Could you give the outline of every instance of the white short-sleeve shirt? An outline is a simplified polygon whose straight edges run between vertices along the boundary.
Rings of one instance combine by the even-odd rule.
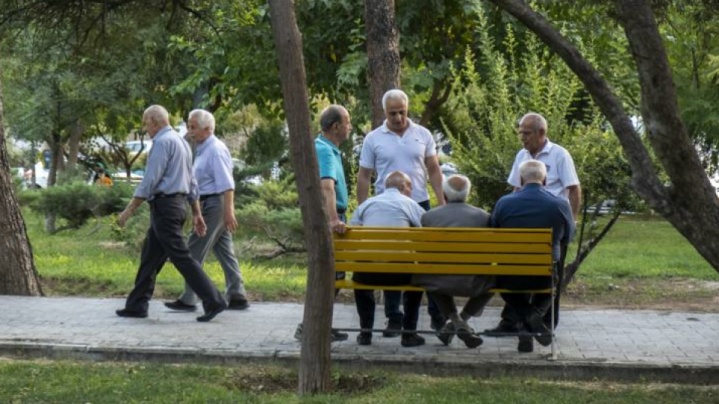
[[[377,178],[375,182],[375,194],[379,196],[384,190],[384,182],[387,175],[394,171],[401,171],[409,176],[412,182],[412,191],[411,198],[418,203],[430,199],[426,188],[427,178],[427,173],[425,165],[425,158],[436,155],[436,144],[431,134],[426,128],[409,121],[409,126],[401,137],[387,128],[386,123],[369,133],[364,140],[360,157],[360,166],[367,169],[371,169],[377,171]]]
[[[562,147],[547,140],[544,147],[536,156],[532,157],[529,151],[523,148],[517,154],[510,174],[507,182],[514,187],[521,188],[521,183],[519,167],[522,162],[533,159],[543,162],[547,170],[547,178],[545,189],[554,195],[563,197],[568,200],[568,187],[580,184],[572,158],[568,151]]]

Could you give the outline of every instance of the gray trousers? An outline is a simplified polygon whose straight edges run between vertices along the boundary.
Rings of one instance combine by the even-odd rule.
[[[246,299],[246,294],[238,261],[234,253],[232,235],[226,228],[224,220],[224,197],[222,193],[217,195],[208,197],[201,201],[201,211],[207,227],[206,237],[199,237],[194,231],[190,234],[188,245],[192,257],[202,265],[208,255],[211,247],[225,275],[226,289],[225,295],[228,302],[239,299]],[[184,291],[178,300],[189,305],[196,305],[199,298],[186,282]]]

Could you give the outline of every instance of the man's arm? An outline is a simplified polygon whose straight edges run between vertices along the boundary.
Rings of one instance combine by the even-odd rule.
[[[363,203],[368,197],[369,190],[372,172],[373,172],[373,169],[362,167],[359,168],[357,183],[357,195],[358,205]]]
[[[123,212],[119,215],[118,220],[118,224],[120,227],[124,227],[129,217],[133,215],[135,211],[145,200],[145,198],[133,197]]]
[[[204,237],[206,233],[206,225],[202,216],[201,211],[199,200],[196,200],[190,203],[192,214],[193,229],[198,236]]]
[[[442,182],[443,178],[437,156],[435,155],[433,156],[427,156],[425,159],[425,165],[427,169],[429,177],[430,182],[435,194],[437,199],[438,205],[444,205],[445,203],[443,191],[442,186]]]
[[[327,213],[329,220],[330,231],[336,232],[341,234],[345,232],[345,223],[339,220],[339,218],[336,207],[335,181],[330,178],[323,178],[321,181],[321,188]]]
[[[578,220],[581,203],[581,188],[579,184],[567,187],[568,192],[568,196],[574,221]]]
[[[234,208],[234,189],[229,189],[223,193],[224,203],[224,211],[225,223],[226,227],[230,232],[234,232],[238,226],[235,215]]]

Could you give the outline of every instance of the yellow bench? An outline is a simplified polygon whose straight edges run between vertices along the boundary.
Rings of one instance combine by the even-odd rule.
[[[552,293],[552,306],[554,302],[554,285],[551,229],[467,228],[390,228],[349,226],[344,234],[334,234],[334,244],[335,271],[356,272],[430,274],[523,276],[546,276],[552,279],[552,288],[529,290],[510,290],[495,288],[490,292],[503,293]],[[348,273],[346,279],[335,281],[335,287],[339,289],[374,289],[404,291],[422,291],[421,287],[409,285],[392,286],[363,284],[352,281]],[[555,357],[554,335],[552,335],[552,356]]]

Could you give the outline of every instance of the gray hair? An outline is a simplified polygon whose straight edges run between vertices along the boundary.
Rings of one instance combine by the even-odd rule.
[[[146,109],[143,114],[143,118],[145,118],[153,122],[166,125],[169,125],[169,113],[165,108],[160,105],[152,105]]]
[[[336,123],[342,123],[343,113],[346,109],[342,106],[333,104],[326,108],[321,112],[320,119],[320,125],[322,132],[326,132],[330,130],[332,126]]]
[[[529,120],[532,124],[534,131],[538,131],[543,130],[544,134],[548,133],[547,132],[548,126],[546,119],[540,114],[533,112],[529,112],[522,117],[519,121],[519,125],[526,120]]]
[[[469,180],[465,175],[455,174],[443,179],[442,186],[447,202],[465,202],[471,189],[471,184]]]
[[[215,119],[212,113],[203,109],[196,109],[189,112],[188,120],[194,118],[195,118],[200,129],[209,129],[211,133],[214,133],[215,127]]]
[[[522,179],[525,183],[541,183],[545,180],[547,173],[546,167],[544,163],[540,161],[532,159],[522,162],[519,167],[519,172]]]
[[[384,111],[386,112],[387,106],[387,102],[390,100],[399,100],[403,101],[406,106],[409,107],[409,100],[407,94],[403,91],[399,89],[391,89],[384,94],[382,100],[382,106]]]

